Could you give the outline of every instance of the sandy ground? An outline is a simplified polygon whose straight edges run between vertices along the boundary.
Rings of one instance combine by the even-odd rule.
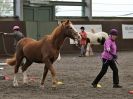
[[[32,66],[28,69],[29,81],[29,85],[24,85],[22,82],[22,75],[20,71],[19,74],[19,78],[18,76],[19,83],[19,87],[16,87],[16,88],[12,86],[13,74],[13,67],[5,66],[5,68],[3,72],[3,74],[9,76],[10,80],[0,80],[0,99],[133,99],[133,94],[129,94],[128,92],[129,90],[133,90],[133,52],[121,52],[120,51],[118,60],[119,64],[118,67],[119,69],[120,83],[123,87],[124,88],[116,89],[112,88],[112,72],[110,68],[109,68],[107,73],[100,82],[102,86],[102,88],[92,88],[91,84],[94,79],[99,72],[101,67],[101,62],[100,55],[101,54],[97,53],[93,56],[89,57],[78,57],[78,55],[63,55],[61,61],[54,64],[57,71],[57,75],[58,79],[64,82],[64,85],[60,85],[55,89],[54,90],[51,86],[51,75],[49,72],[46,79],[45,84],[45,88],[44,90],[39,87],[40,85],[40,81],[42,76],[43,70],[43,64],[32,64]],[[2,63],[4,59],[1,59]]]

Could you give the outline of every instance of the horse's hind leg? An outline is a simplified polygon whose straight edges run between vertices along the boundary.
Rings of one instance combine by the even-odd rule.
[[[87,44],[86,52],[86,56],[94,55],[92,48],[90,43]]]
[[[23,83],[26,84],[28,83],[28,79],[26,71],[28,67],[33,63],[31,62],[27,59],[26,58],[26,63],[24,63],[21,69],[22,69],[23,77]]]
[[[58,56],[57,61],[60,61],[61,60],[61,56],[59,52]]]
[[[18,86],[17,75],[19,68],[21,64],[21,62],[23,58],[22,56],[17,57],[16,55],[16,64],[14,68],[14,75],[13,86]]]

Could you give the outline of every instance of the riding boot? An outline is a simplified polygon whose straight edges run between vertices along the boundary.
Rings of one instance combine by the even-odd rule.
[[[123,87],[118,84],[115,84],[114,83],[113,88],[121,88]]]

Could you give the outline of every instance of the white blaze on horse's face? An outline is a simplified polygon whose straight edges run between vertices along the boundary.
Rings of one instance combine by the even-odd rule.
[[[74,26],[72,25],[74,24],[70,24],[71,28],[76,32],[78,32]]]
[[[76,29],[73,25],[74,24],[70,24],[71,28],[77,33],[79,41],[81,38],[81,37],[77,30]]]

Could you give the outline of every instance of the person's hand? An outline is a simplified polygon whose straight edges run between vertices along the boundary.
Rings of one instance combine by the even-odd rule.
[[[4,33],[4,35],[7,35],[9,33]]]
[[[113,56],[113,60],[114,58],[115,60],[119,57],[116,55],[111,55]]]

